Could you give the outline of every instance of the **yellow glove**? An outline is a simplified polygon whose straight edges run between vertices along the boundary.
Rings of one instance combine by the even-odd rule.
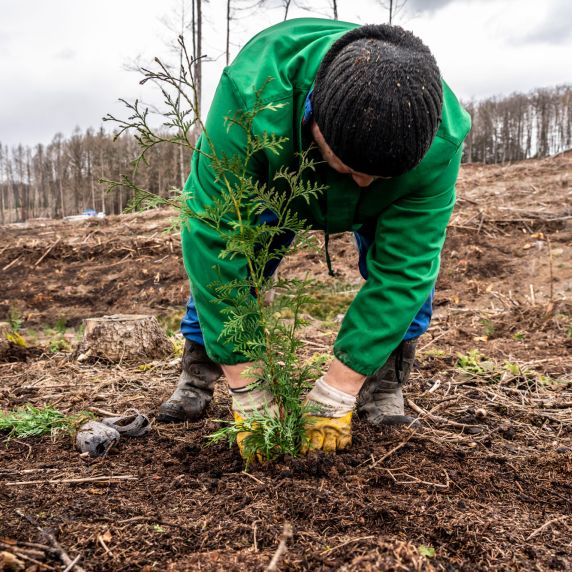
[[[351,428],[352,410],[343,416],[338,418],[319,417],[310,415],[306,417],[307,422],[305,426],[307,441],[302,445],[301,454],[304,455],[310,450],[322,450],[325,452],[334,452],[350,447],[352,440]]]
[[[245,439],[252,433],[249,431],[242,431],[237,434],[236,441],[241,457],[248,463],[254,460],[246,453],[246,448],[244,443]],[[234,411],[233,413],[234,417],[236,423],[243,423],[244,419],[238,412]],[[262,456],[258,451],[255,456],[258,461],[261,462],[263,461]],[[253,428],[255,428],[257,424],[253,424]]]
[[[315,384],[313,388],[308,394],[306,403],[319,413],[307,415],[305,427],[306,433],[306,439],[301,448],[301,454],[305,455],[310,450],[322,450],[326,452],[333,452],[344,449],[350,446],[352,441],[351,430],[351,420],[356,401],[355,396],[344,392],[327,384],[322,376]]]
[[[262,384],[253,384],[239,389],[229,389],[231,395],[233,400],[233,415],[236,423],[244,423],[245,419],[257,411],[264,410],[272,412],[276,410],[272,394]],[[242,458],[248,463],[252,462],[254,459],[252,455],[247,454],[244,441],[251,435],[251,431],[242,431],[237,434],[236,441]],[[260,463],[264,460],[262,456],[258,451],[254,456]],[[252,423],[252,430],[257,427],[257,423]]]

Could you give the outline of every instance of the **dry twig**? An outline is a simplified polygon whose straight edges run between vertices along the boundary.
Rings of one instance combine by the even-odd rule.
[[[266,567],[266,572],[273,572],[277,570],[277,566],[280,560],[284,554],[287,550],[287,544],[288,540],[292,538],[293,534],[291,523],[285,522],[280,542],[267,568]]]
[[[118,476],[105,476],[84,478],[52,480],[52,479],[28,481],[10,482],[6,482],[4,486],[34,485],[37,484],[61,484],[76,483],[99,482],[118,481],[133,480],[137,480],[137,477],[130,475],[120,475]]]
[[[53,534],[52,534],[45,529],[41,527],[35,519],[18,510],[14,511],[20,516],[32,524],[46,539],[53,548],[53,549],[58,555],[61,560],[66,566],[66,571],[70,571],[75,568],[76,572],[85,572],[83,568],[77,565],[80,558],[79,554],[73,561],[59,543]]]
[[[544,530],[553,524],[557,522],[562,521],[569,518],[572,518],[572,515],[565,515],[552,519],[548,521],[531,533],[526,539],[527,542],[539,534]]]

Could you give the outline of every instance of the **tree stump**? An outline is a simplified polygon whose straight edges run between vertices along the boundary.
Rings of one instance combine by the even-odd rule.
[[[125,315],[119,314],[84,320],[85,327],[83,340],[76,351],[77,361],[83,361],[101,359],[111,362],[126,362],[131,363],[164,358],[169,356],[173,351],[173,345],[154,316],[144,315]]]
[[[8,350],[9,344],[7,337],[8,334],[11,330],[9,323],[5,322],[0,322],[0,355]]]

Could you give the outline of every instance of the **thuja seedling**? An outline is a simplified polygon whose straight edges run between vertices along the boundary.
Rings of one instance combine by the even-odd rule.
[[[259,148],[279,150],[286,141],[271,134],[252,135],[252,123],[256,114],[274,112],[279,106],[263,104],[260,91],[253,111],[239,115],[231,120],[232,125],[248,134],[244,161],[238,170],[234,161],[214,162],[219,179],[223,183],[220,200],[197,217],[217,231],[228,212],[226,205],[235,205],[237,222],[232,233],[226,235],[226,248],[220,255],[231,257],[244,255],[249,272],[248,278],[230,283],[219,282],[212,285],[218,299],[226,301],[226,320],[221,333],[249,361],[257,364],[254,381],[262,381],[272,394],[276,405],[276,412],[260,411],[245,419],[225,426],[210,437],[214,443],[226,439],[232,444],[242,432],[250,433],[243,443],[248,464],[256,455],[267,461],[285,454],[297,456],[305,438],[304,415],[308,412],[301,399],[315,375],[315,365],[299,360],[298,351],[302,345],[296,334],[305,323],[302,310],[310,301],[311,281],[280,278],[276,281],[265,275],[264,270],[270,262],[291,253],[311,246],[313,242],[304,222],[290,209],[294,201],[309,200],[325,190],[317,183],[308,183],[304,175],[307,170],[314,170],[315,164],[308,151],[299,154],[297,171],[279,168],[269,186],[247,177],[247,167]],[[270,211],[276,216],[277,223],[271,227],[250,222],[256,217],[240,217],[239,213],[245,211],[257,215]],[[296,241],[290,246],[274,250],[270,247],[277,236],[296,235]],[[287,187],[287,192],[275,190],[276,183]],[[274,288],[281,294],[272,298],[267,294]]]
[[[127,190],[134,194],[129,209],[138,210],[160,206],[174,207],[179,214],[179,224],[191,224],[197,219],[219,232],[227,246],[218,257],[244,257],[248,271],[248,277],[227,282],[215,282],[209,286],[215,302],[225,303],[225,321],[220,335],[249,361],[256,363],[256,378],[267,386],[274,398],[278,415],[264,410],[239,422],[230,422],[211,436],[211,441],[227,440],[232,444],[240,432],[251,433],[244,442],[247,462],[257,454],[264,459],[272,459],[284,454],[297,456],[305,438],[304,415],[308,412],[301,398],[317,372],[315,366],[298,358],[302,344],[296,335],[304,324],[303,309],[310,301],[311,284],[307,281],[281,278],[274,281],[265,276],[264,270],[267,264],[295,251],[315,247],[304,220],[299,219],[291,207],[294,201],[308,201],[324,191],[325,187],[308,181],[304,174],[316,168],[309,149],[299,155],[295,171],[285,167],[278,169],[267,185],[249,176],[249,167],[254,155],[263,151],[278,154],[288,140],[271,133],[254,134],[254,119],[261,113],[273,113],[284,105],[264,102],[262,96],[266,84],[260,87],[253,108],[226,119],[229,129],[243,129],[247,143],[239,158],[218,154],[198,113],[198,99],[193,75],[194,61],[188,55],[184,40],[179,37],[182,64],[175,74],[157,58],[158,70],[144,70],[143,83],[150,81],[161,88],[166,109],[162,114],[164,122],[160,131],[149,125],[148,112],[137,101],[133,104],[123,101],[131,114],[126,121],[109,115],[104,119],[119,124],[118,136],[127,131],[133,131],[140,147],[132,176],[123,176],[119,181],[103,180],[110,190]],[[190,211],[188,197],[183,193],[160,198],[135,183],[138,165],[144,162],[148,149],[164,144],[199,152],[208,159],[216,173],[220,194],[200,213]],[[271,249],[272,240],[286,233],[297,236],[291,246]],[[262,214],[269,211],[276,216],[276,225],[252,223]],[[205,143],[200,150],[191,143],[197,126]],[[272,288],[281,294],[274,297],[267,296]],[[220,221],[233,220],[230,230]]]

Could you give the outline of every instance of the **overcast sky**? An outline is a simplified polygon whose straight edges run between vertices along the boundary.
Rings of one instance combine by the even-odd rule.
[[[139,85],[136,73],[127,71],[126,66],[137,58],[146,63],[156,55],[167,56],[166,44],[177,36],[169,32],[164,22],[181,4],[181,0],[0,0],[0,142],[10,145],[48,143],[58,131],[68,137],[75,128],[99,127],[105,113],[122,114],[117,98],[154,100],[154,94]],[[409,0],[395,22],[419,35],[432,50],[448,83],[461,98],[468,99],[572,82],[572,0]],[[212,0],[205,5],[204,40],[203,52],[211,59],[204,67],[204,105],[208,106],[224,64],[225,22],[226,0]],[[256,32],[283,19],[283,10],[264,8],[242,15],[232,23],[233,54]],[[381,23],[387,20],[387,11],[377,0],[338,0],[340,19],[362,23]],[[328,1],[306,0],[306,5],[319,8],[314,12],[292,9],[291,16],[328,16]],[[256,0],[233,0],[237,4],[253,4]],[[279,6],[282,0],[266,0],[269,6]]]

